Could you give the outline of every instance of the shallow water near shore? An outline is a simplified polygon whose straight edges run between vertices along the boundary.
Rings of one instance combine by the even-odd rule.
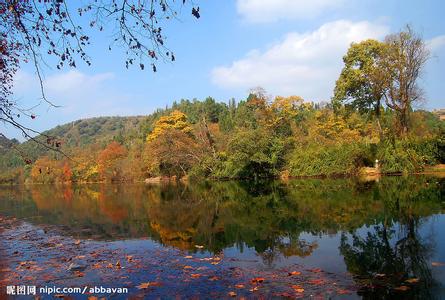
[[[445,179],[428,176],[384,177],[376,181],[362,182],[350,179],[303,179],[286,181],[244,182],[215,182],[155,185],[42,185],[0,188],[1,241],[0,256],[2,294],[8,285],[127,287],[128,294],[93,293],[87,295],[126,299],[130,296],[145,298],[171,298],[175,297],[220,298],[232,297],[259,298],[288,297],[295,298],[318,297],[322,298],[435,299],[445,298]],[[85,294],[63,294],[72,298],[86,298]],[[45,299],[53,296],[39,295]]]

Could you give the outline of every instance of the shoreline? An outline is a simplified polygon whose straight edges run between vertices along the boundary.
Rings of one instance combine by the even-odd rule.
[[[381,173],[369,169],[375,169],[367,167],[365,172],[359,172],[356,174],[344,174],[326,175],[322,174],[316,175],[286,176],[280,176],[259,178],[259,180],[278,180],[285,181],[295,179],[334,179],[349,178],[364,179],[368,181],[368,179],[373,178],[377,179],[383,176],[394,176],[427,175],[435,175],[440,178],[445,177],[445,164],[439,164],[425,167],[422,171],[404,174],[403,172],[389,173]],[[77,185],[100,184],[140,184],[144,183],[149,185],[153,185],[171,183],[179,183],[177,182],[185,183],[192,180],[185,181],[180,179],[173,179],[166,177],[159,180],[149,180],[147,183],[147,179],[135,181],[122,181],[116,182],[96,181],[86,182],[82,181],[78,182],[66,182],[44,183],[17,183],[5,184],[7,183],[0,184],[0,186],[20,186],[43,185]],[[219,181],[229,181],[233,180],[238,181],[246,181],[255,180],[252,178],[204,178],[204,180]],[[150,179],[156,179],[154,178],[147,178]]]

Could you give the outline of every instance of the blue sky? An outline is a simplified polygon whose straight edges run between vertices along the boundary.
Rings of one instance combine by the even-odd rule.
[[[87,50],[94,63],[89,67],[78,62],[78,69],[64,69],[48,68],[44,71],[47,94],[51,100],[62,107],[53,109],[42,103],[35,111],[37,119],[22,118],[22,123],[38,130],[45,130],[81,118],[112,115],[146,115],[157,109],[171,104],[174,100],[213,97],[219,101],[226,101],[233,97],[238,100],[246,98],[250,88],[261,86],[272,95],[299,95],[309,101],[329,101],[335,83],[342,66],[342,58],[351,42],[370,38],[383,39],[385,35],[396,32],[409,24],[422,35],[432,52],[432,57],[426,68],[421,82],[427,101],[420,106],[429,109],[445,107],[444,87],[445,53],[445,2],[441,0],[397,0],[310,0],[212,0],[204,1],[194,0],[200,6],[201,18],[197,20],[191,16],[189,9],[184,9],[179,20],[168,23],[166,27],[167,44],[175,53],[176,59],[175,63],[158,63],[158,72],[154,73],[147,67],[144,72],[136,68],[125,69],[123,53],[118,48],[109,53],[109,30],[104,33],[92,32],[91,37],[92,43]],[[23,66],[16,78],[15,97],[25,108],[39,102],[38,86],[31,66]],[[0,125],[1,129],[8,137],[20,138],[20,134],[14,129]],[[78,1],[69,1],[73,6]]]

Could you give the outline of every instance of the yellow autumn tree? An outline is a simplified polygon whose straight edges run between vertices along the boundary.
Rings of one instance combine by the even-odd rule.
[[[147,136],[147,141],[149,142],[154,140],[161,135],[166,131],[171,129],[175,129],[180,131],[184,133],[189,133],[192,131],[192,127],[190,125],[187,120],[187,116],[180,111],[176,110],[166,116],[162,116],[155,124],[153,131]]]

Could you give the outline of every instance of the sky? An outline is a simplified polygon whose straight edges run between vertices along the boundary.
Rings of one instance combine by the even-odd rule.
[[[105,116],[147,115],[158,108],[162,108],[182,99],[203,99],[210,96],[223,103],[234,97],[238,101],[246,98],[250,89],[260,86],[272,96],[299,95],[309,102],[329,101],[342,66],[342,58],[351,43],[371,38],[382,40],[388,34],[398,32],[408,24],[424,38],[432,55],[419,82],[425,92],[426,101],[419,108],[430,109],[445,108],[445,20],[443,16],[445,1],[441,0],[280,0],[193,0],[200,8],[201,18],[197,19],[190,14],[190,9],[182,9],[178,19],[167,23],[164,28],[168,46],[175,54],[176,62],[158,62],[156,74],[146,67],[143,72],[138,68],[126,69],[122,49],[108,50],[110,42],[110,31],[90,33],[91,45],[86,49],[92,60],[91,67],[79,62],[76,69],[67,68],[59,70],[49,64],[44,70],[45,86],[47,97],[60,107],[56,108],[43,103],[34,110],[36,119],[23,117],[19,120],[25,125],[41,131],[82,118]],[[15,77],[14,97],[22,107],[31,107],[40,102],[39,88],[33,68],[29,65],[24,65]],[[16,129],[0,124],[0,131],[8,137],[24,140]],[[69,5],[76,6],[78,1],[67,1]]]

